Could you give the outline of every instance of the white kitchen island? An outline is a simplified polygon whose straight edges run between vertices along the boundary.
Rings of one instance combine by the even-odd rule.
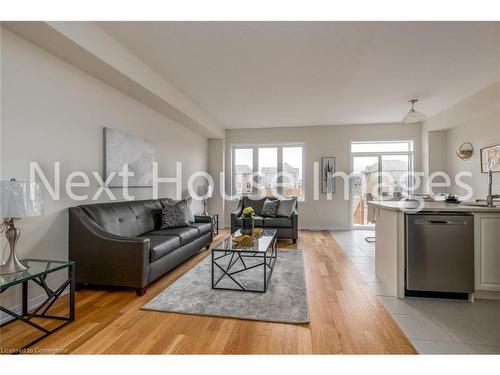
[[[451,212],[465,212],[473,214],[474,218],[474,287],[476,297],[500,299],[500,207],[491,208],[459,204],[449,204],[442,202],[425,202],[420,213],[429,212],[435,213],[440,212],[444,213]],[[372,201],[367,203],[374,209],[376,228],[375,263],[376,275],[379,281],[384,283],[392,295],[401,298],[405,298],[405,212],[414,213],[417,203],[413,201],[402,202],[392,201]]]

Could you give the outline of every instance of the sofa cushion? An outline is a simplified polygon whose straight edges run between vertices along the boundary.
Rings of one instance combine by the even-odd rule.
[[[169,254],[181,246],[180,239],[178,236],[166,236],[153,235],[149,236],[140,236],[145,238],[149,238],[150,242],[150,261],[153,262]]]
[[[278,198],[273,197],[269,197],[245,196],[241,199],[243,199],[243,208],[250,207],[254,209],[256,215],[261,216],[262,216],[262,210],[264,203],[266,199],[272,200],[276,200]]]
[[[144,201],[131,201],[94,204],[81,206],[81,208],[102,228],[106,231],[113,234],[126,237],[136,237],[144,233],[155,229],[155,223],[154,214],[161,210],[161,206],[158,200],[148,200]]]
[[[162,229],[149,232],[144,234],[143,236],[179,236],[181,245],[184,245],[190,242],[199,237],[197,228],[180,227],[178,228],[174,228]]]
[[[292,226],[292,219],[290,218],[280,217],[277,217],[273,218],[264,218],[264,227],[267,228],[273,228],[271,227],[278,228],[291,228]]]
[[[276,217],[277,212],[278,208],[280,202],[278,200],[274,200],[266,199],[263,206],[262,211],[262,216],[265,217]]]
[[[192,207],[192,199],[193,198],[189,197],[181,200],[175,200],[170,198],[166,198],[160,199],[160,203],[164,209],[167,205],[179,205],[186,208],[185,211],[186,217],[186,221],[189,223],[194,223],[195,219]]]
[[[210,233],[210,232],[212,229],[212,224],[210,223],[193,223],[189,225],[189,228],[196,228],[198,231],[199,236],[206,235],[204,234]]]
[[[167,205],[163,207],[162,212],[162,220],[161,229],[173,228],[182,227],[187,227],[189,224],[187,220],[187,213],[186,215],[187,207],[185,204],[176,204],[174,205]]]
[[[280,200],[279,206],[277,212],[277,216],[283,217],[287,217],[287,218],[291,217],[292,213],[293,213],[297,203],[297,198],[293,197],[295,198]]]
[[[261,228],[264,224],[264,218],[260,216],[255,215],[254,217],[253,215],[254,221],[254,226],[258,227],[260,226]],[[240,218],[236,218],[236,223],[237,227],[241,227],[242,225],[242,221],[241,216]]]

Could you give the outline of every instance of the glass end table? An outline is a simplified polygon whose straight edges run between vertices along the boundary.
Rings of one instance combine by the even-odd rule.
[[[251,246],[242,246],[238,245],[233,241],[236,237],[241,235],[241,229],[224,239],[221,243],[213,247],[211,257],[211,281],[213,289],[266,293],[272,273],[277,260],[276,235],[276,230],[263,230],[260,236],[253,239]]]
[[[29,347],[75,320],[75,288],[74,267],[75,263],[72,261],[59,261],[47,260],[25,259],[20,262],[29,268],[25,271],[11,274],[0,275],[0,294],[4,293],[8,289],[17,285],[22,285],[22,310],[20,314],[0,304],[0,311],[14,318],[1,325],[2,327],[17,321],[21,321],[42,332],[44,334],[21,348],[12,351],[11,354],[17,354],[22,352]],[[28,283],[31,281],[41,287],[46,292],[46,299],[38,306],[29,311],[29,302]],[[48,313],[50,309],[69,285],[69,310],[67,316],[55,316]],[[47,276],[52,273],[64,269],[68,270],[68,277],[59,287],[54,290],[49,287],[46,282]],[[41,318],[61,321],[63,323],[50,330],[32,320],[34,318]]]

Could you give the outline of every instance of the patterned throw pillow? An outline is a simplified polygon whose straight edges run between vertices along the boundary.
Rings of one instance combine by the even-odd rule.
[[[161,229],[173,228],[180,227],[185,227],[189,225],[186,219],[186,205],[181,205],[176,204],[174,205],[166,205],[162,210],[162,220]]]
[[[262,216],[265,217],[276,217],[277,212],[279,204],[279,200],[272,200],[266,199],[263,205],[262,212]]]
[[[291,216],[296,205],[297,198],[293,197],[295,198],[281,200],[277,211],[277,216],[284,217],[291,217]]]
[[[186,210],[185,209],[186,215],[186,221],[189,223],[194,223],[195,219],[194,214],[192,208],[192,198],[190,197],[179,201],[169,198],[165,198],[160,200],[160,204],[161,204],[163,208],[170,205],[178,205],[185,206]]]

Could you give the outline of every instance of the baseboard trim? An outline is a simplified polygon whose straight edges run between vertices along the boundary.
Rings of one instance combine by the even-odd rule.
[[[340,227],[320,226],[305,226],[298,228],[302,230],[321,231],[342,231],[349,230],[349,228]]]
[[[327,231],[345,231],[350,230],[350,228],[344,227],[338,227],[320,226],[302,226],[297,229],[301,230],[320,231],[326,230]],[[230,226],[225,226],[224,229],[230,229]]]
[[[475,298],[478,299],[483,299],[500,300],[500,292],[488,291],[475,291],[474,294]]]

